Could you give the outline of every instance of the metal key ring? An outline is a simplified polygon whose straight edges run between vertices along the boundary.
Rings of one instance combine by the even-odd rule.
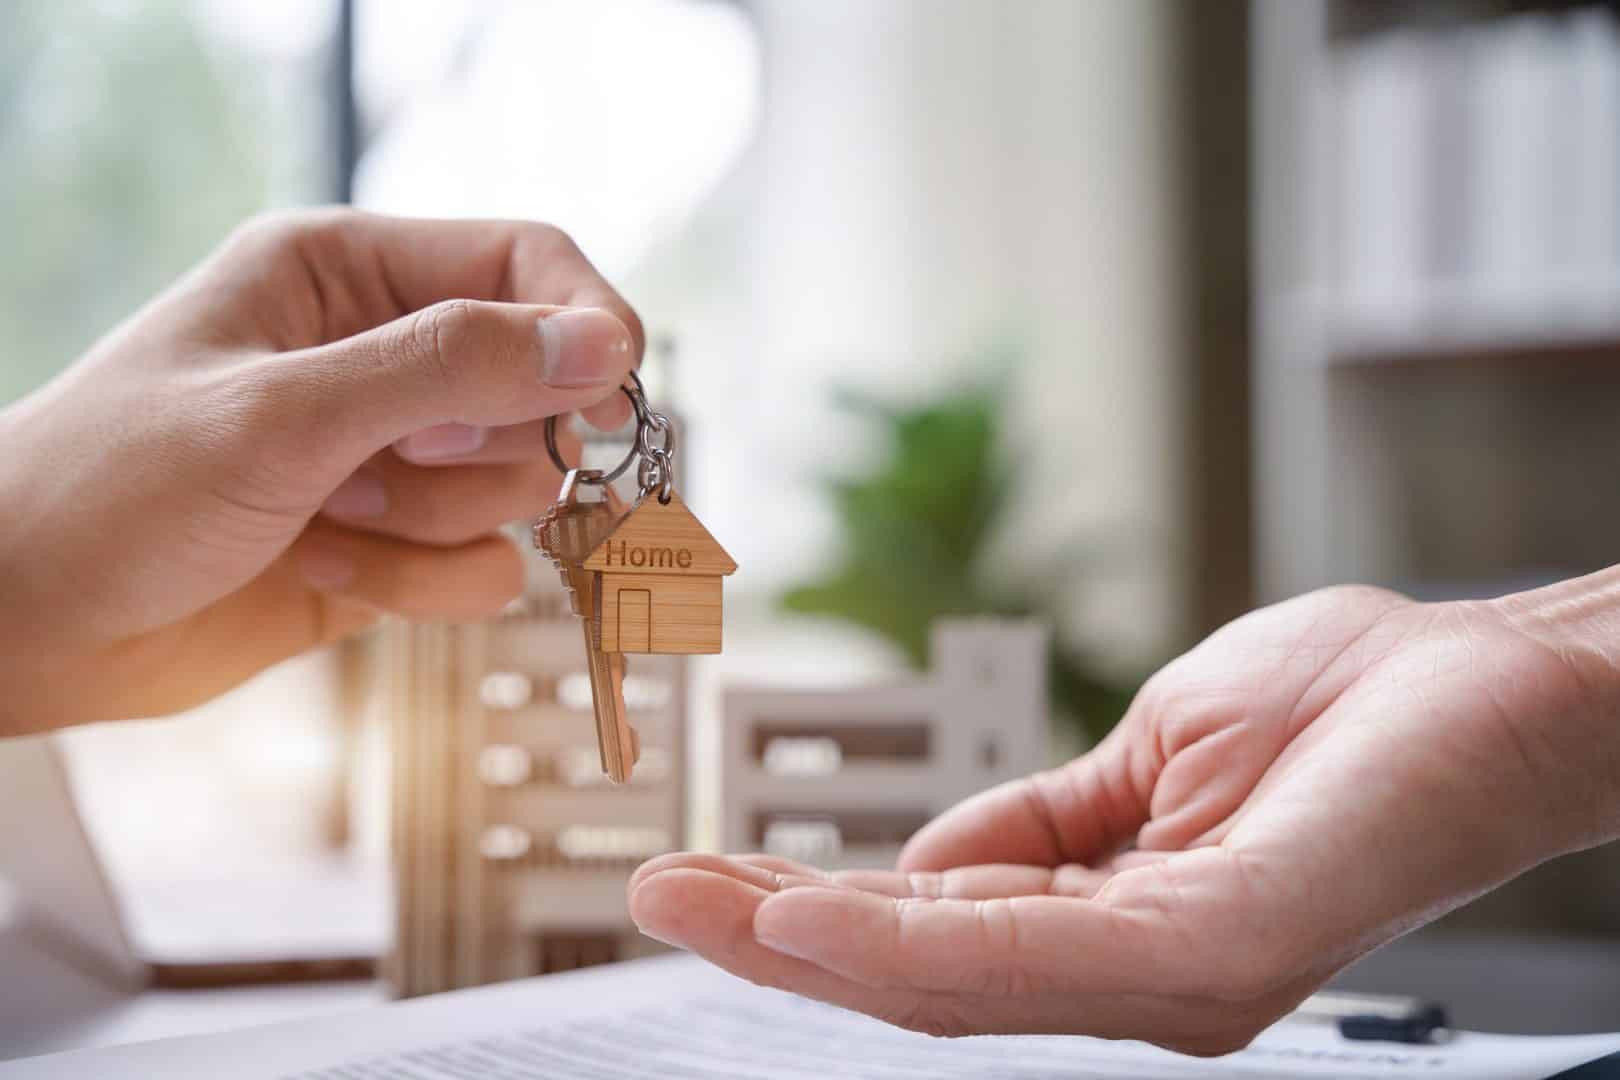
[[[637,427],[636,435],[626,456],[613,470],[606,472],[592,470],[596,475],[579,477],[577,482],[600,485],[610,484],[624,474],[641,453],[640,447],[645,429],[652,423],[652,414],[646,402],[642,384],[637,373],[633,369],[628,376],[633,385],[619,387],[631,404]],[[566,475],[571,469],[562,458],[556,439],[556,416],[546,417],[544,425],[544,442],[551,461],[560,472]]]

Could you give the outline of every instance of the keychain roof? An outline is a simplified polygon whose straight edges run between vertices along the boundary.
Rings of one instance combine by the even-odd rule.
[[[679,496],[672,493],[667,502],[655,497],[642,499],[597,546],[582,565],[587,570],[617,573],[648,573],[696,576],[725,576],[736,572],[737,564],[686,506]]]

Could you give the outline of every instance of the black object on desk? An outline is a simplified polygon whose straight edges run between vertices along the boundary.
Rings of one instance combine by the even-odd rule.
[[[1295,1017],[1333,1023],[1343,1038],[1358,1041],[1379,1041],[1409,1044],[1427,1044],[1445,1040],[1450,1028],[1447,1010],[1439,1004],[1408,997],[1332,992],[1313,994],[1294,1013]]]

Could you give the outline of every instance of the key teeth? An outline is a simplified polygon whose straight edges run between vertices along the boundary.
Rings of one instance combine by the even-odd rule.
[[[557,514],[557,507],[554,505],[534,521],[531,527],[531,538],[535,548],[550,554],[546,549],[544,538],[545,531],[554,524]]]

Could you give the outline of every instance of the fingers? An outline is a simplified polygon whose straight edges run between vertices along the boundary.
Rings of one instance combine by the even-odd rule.
[[[628,398],[622,392],[609,396],[581,410],[580,415],[587,423],[601,431],[614,432],[624,427],[632,418],[632,407]]]
[[[291,549],[289,557],[306,584],[317,591],[415,619],[469,620],[490,617],[522,592],[523,566],[517,550],[502,536],[487,537],[454,547],[432,547],[318,523],[311,525]]]
[[[97,663],[106,677],[87,690],[84,706],[92,718],[169,715],[212,699],[279,662],[347,636],[374,624],[380,613],[376,607],[338,595],[312,592],[299,576],[289,557],[283,557],[245,586],[198,613],[195,618],[134,639],[109,651]],[[213,651],[204,665],[194,661],[194,640],[236,641],[237,647]],[[102,688],[116,688],[113,699],[95,700]]]
[[[885,1018],[904,1016],[913,1011],[912,994],[889,994],[856,985],[831,972],[764,947],[755,940],[752,927],[757,909],[771,893],[765,888],[730,875],[713,873],[694,867],[676,867],[645,876],[629,891],[631,917],[642,931],[655,939],[689,949],[741,976],[762,985],[790,989],[810,997]]]
[[[1148,1039],[1181,1051],[1211,1055],[1238,1048],[1315,985],[1309,981],[1258,997],[1180,994],[1187,982],[1164,965],[1202,971],[1203,959],[1165,926],[1144,925],[1140,934],[1107,927],[1098,903],[1038,896],[1065,924],[1055,940],[1038,915],[1019,928],[1038,935],[1027,947],[1003,940],[986,951],[981,942],[982,920],[967,913],[994,909],[998,902],[954,900],[898,900],[845,885],[852,879],[769,856],[725,857],[683,854],[654,858],[635,873],[629,889],[630,912],[639,927],[655,938],[684,947],[745,978],[873,1015],[894,1024],[938,1035],[986,1033],[1065,1033]],[[1049,954],[1037,964],[1015,967],[1032,950]],[[1218,984],[1225,969],[1203,974]]]
[[[998,864],[957,867],[940,872],[857,869],[828,872],[774,856],[756,854],[720,858],[718,863],[703,863],[704,868],[722,872],[745,866],[774,872],[777,881],[776,890],[802,884],[838,885],[894,897],[981,899],[1030,895],[1093,896],[1113,872],[1069,863],[1053,868],[1026,865]],[[682,856],[677,854],[660,857],[668,861],[664,866],[677,865]],[[650,863],[644,868],[651,872],[659,868]]]
[[[555,498],[561,478],[549,462],[508,465],[469,466],[455,469],[428,469],[406,464],[389,451],[376,456],[348,478],[323,504],[324,517],[364,532],[381,533],[424,544],[460,545],[490,534],[504,524],[536,516]]]
[[[176,624],[110,652],[100,663],[111,672],[128,672],[106,684],[123,688],[118,701],[86,703],[104,716],[163,715],[209,700],[276,663],[370,626],[385,611],[422,619],[472,619],[496,613],[522,589],[522,567],[516,551],[503,538],[485,538],[454,548],[429,547],[316,523],[286,553],[249,584],[200,613],[197,621]],[[223,652],[202,667],[188,661],[188,636],[239,641],[241,647]]]
[[[988,865],[957,867],[943,871],[915,871],[849,870],[830,875],[832,883],[893,898],[956,899],[978,900],[1022,896],[1050,895],[1090,898],[1108,880],[1109,873],[1073,864],[1067,864],[1054,868],[1020,865]]]
[[[1048,896],[1027,896],[979,900],[896,898],[859,890],[813,886],[779,891],[761,903],[754,922],[755,938],[772,949],[802,959],[873,988],[1001,995],[1035,992],[1147,992],[1162,988],[1143,974],[1156,966],[1145,953],[1155,945],[1140,923],[1094,901]]]
[[[727,876],[750,886],[771,892],[801,884],[831,884],[831,876],[818,869],[784,859],[762,855],[734,857],[707,853],[672,852],[648,860],[638,867],[627,884],[627,895],[633,894],[642,882],[656,874],[675,869],[703,870],[709,873]]]
[[[462,298],[529,304],[601,308],[613,314],[628,330],[636,359],[643,355],[644,333],[635,312],[601,275],[566,234],[553,226],[519,221],[407,219],[364,213],[344,207],[266,215],[240,230],[226,250],[221,272],[260,274],[283,297],[300,284],[320,311],[317,318],[306,320],[305,339],[293,341],[281,335],[300,332],[274,319],[265,324],[262,344],[281,349],[304,348],[347,337],[443,301]]]
[[[483,428],[526,423],[594,405],[613,395],[636,360],[636,347],[627,327],[614,314],[599,308],[561,310],[536,306],[457,300],[443,302],[366,332],[318,348],[268,357],[257,367],[256,394],[246,394],[255,421],[312,452],[311,459],[346,475],[373,453],[406,436],[447,423]]]
[[[1047,954],[1038,968],[1051,980],[1063,982],[1065,968],[1049,954],[1056,947],[1069,957],[1084,952],[1086,966],[1104,958],[1084,940],[1090,918],[1098,933],[1107,932],[1113,916],[1092,905],[1067,907],[1049,912],[1015,906],[1039,899],[1072,904],[1075,898],[1093,896],[1110,875],[1076,866],[1058,868],[994,865],[960,868],[942,873],[857,870],[828,873],[783,859],[760,855],[733,857],[694,853],[673,853],[650,860],[636,871],[628,886],[633,908],[652,920],[643,930],[690,933],[670,926],[668,920],[687,916],[662,910],[651,894],[634,901],[645,884],[675,872],[688,889],[723,890],[728,882],[765,893],[750,933],[773,949],[825,967],[865,986],[935,992],[987,993],[1007,980],[1034,979],[1037,969],[1025,954],[1030,947]],[[1060,916],[1073,924],[1053,925]]]
[[[1147,819],[1151,782],[1133,760],[1133,744],[1120,732],[1065,767],[1003,784],[965,800],[922,828],[906,845],[897,864],[901,870],[943,870],[959,866],[992,863],[1013,863],[1045,866],[1098,861],[1132,838]]]
[[[550,460],[545,443],[545,420],[490,428],[455,423],[440,425],[410,434],[393,445],[398,457],[414,465],[433,467],[478,464],[509,464]],[[623,394],[612,394],[582,415],[602,431],[615,432],[624,427],[630,419],[630,404]],[[557,442],[565,463],[577,463],[579,459],[579,441],[572,431],[570,418],[559,417],[557,421]]]
[[[1253,790],[1277,755],[1274,746],[1256,737],[1251,728],[1240,726],[1213,732],[1180,751],[1165,765],[1152,798],[1155,815],[1140,831],[1137,841],[1141,849],[1169,851],[1216,842],[1230,828],[1231,818]]]
[[[990,865],[954,868],[945,872],[864,870],[825,871],[776,856],[757,854],[733,856],[679,852],[653,858],[638,868],[627,886],[632,892],[641,880],[655,873],[674,868],[690,868],[728,875],[773,892],[802,885],[832,886],[855,889],[893,897],[980,899],[1033,895],[1092,897],[1113,872],[1071,864],[1053,868],[1012,865]]]
[[[723,890],[728,882],[763,893],[752,927],[753,938],[772,949],[825,968],[865,987],[934,993],[1123,992],[1162,989],[1141,976],[1165,941],[1154,939],[1143,920],[1090,900],[1109,876],[1104,872],[1069,866],[1058,872],[1030,866],[977,866],[937,874],[870,871],[825,872],[768,856],[728,857],[679,853],[652,859],[635,873],[628,888],[639,924],[676,932],[666,921],[673,917],[649,894],[635,900],[645,886],[675,872],[688,889]]]

